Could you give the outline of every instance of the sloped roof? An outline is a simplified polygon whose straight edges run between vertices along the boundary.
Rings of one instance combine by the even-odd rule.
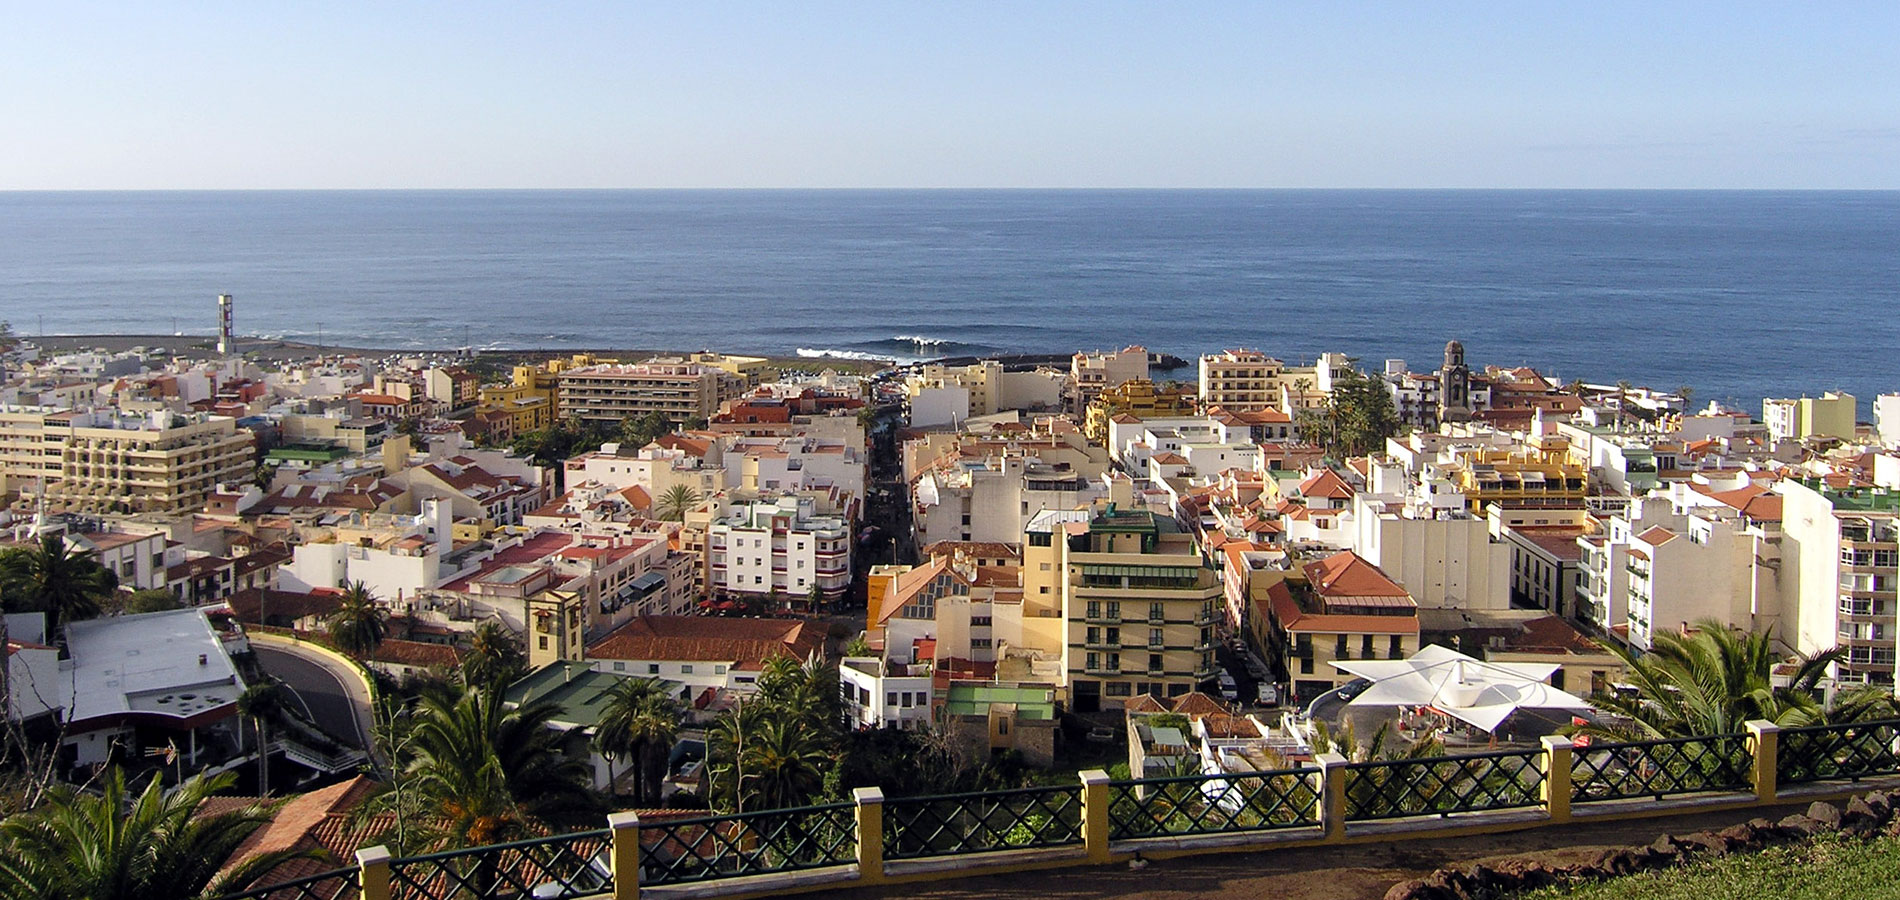
[[[1310,583],[1322,596],[1355,597],[1410,597],[1409,592],[1386,576],[1379,568],[1351,551],[1344,551],[1302,566]]]
[[[586,648],[588,658],[628,660],[682,660],[730,663],[738,669],[755,670],[767,659],[784,654],[801,661],[824,647],[823,630],[796,620],[678,616],[643,616],[633,619]]]
[[[1335,472],[1329,468],[1321,468],[1316,470],[1301,481],[1297,489],[1298,495],[1308,498],[1337,499],[1351,499],[1355,494],[1354,490]]]

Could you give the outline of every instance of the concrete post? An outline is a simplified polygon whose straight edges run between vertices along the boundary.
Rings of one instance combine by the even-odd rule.
[[[1543,775],[1541,792],[1543,804],[1551,822],[1558,823],[1571,821],[1571,811],[1573,764],[1573,741],[1567,736],[1550,735],[1541,737],[1543,752],[1541,763]]]
[[[1322,786],[1320,801],[1321,822],[1326,840],[1339,840],[1344,838],[1347,809],[1346,776],[1347,759],[1338,753],[1328,752],[1319,754],[1314,758],[1321,770]]]
[[[1112,800],[1109,775],[1102,769],[1093,769],[1080,772],[1082,787],[1082,821],[1084,842],[1088,859],[1092,863],[1101,864],[1111,862],[1109,846],[1111,832],[1110,811]]]
[[[1752,720],[1744,724],[1748,735],[1747,744],[1753,760],[1753,784],[1757,802],[1767,803],[1775,800],[1778,788],[1779,727],[1773,723],[1765,720]]]
[[[641,850],[638,814],[633,811],[618,811],[609,814],[607,820],[611,835],[610,863],[613,879],[613,900],[638,900],[640,891],[641,869]]]
[[[361,900],[390,900],[392,895],[390,863],[393,855],[386,846],[379,845],[357,850],[355,856],[360,867],[359,872]]]
[[[853,799],[856,805],[855,816],[857,841],[858,881],[863,884],[876,884],[884,882],[884,873],[883,795],[881,789],[874,787],[853,788]]]

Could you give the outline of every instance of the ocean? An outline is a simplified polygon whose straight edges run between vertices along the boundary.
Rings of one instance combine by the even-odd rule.
[[[1342,350],[1375,370],[1389,357],[1432,369],[1448,339],[1462,339],[1472,364],[1532,365],[1566,380],[1629,381],[1757,406],[1761,397],[1845,389],[1863,398],[1900,388],[1900,193],[1493,191],[378,191],[0,193],[0,316],[21,333],[213,333],[216,293],[234,294],[239,332],[370,347],[647,348],[907,359],[993,353],[1058,353],[1136,343],[1184,357],[1244,345],[1296,362]]]

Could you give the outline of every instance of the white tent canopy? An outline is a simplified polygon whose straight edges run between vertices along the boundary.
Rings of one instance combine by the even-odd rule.
[[[1371,686],[1348,702],[1352,706],[1428,706],[1491,733],[1519,708],[1591,710],[1589,702],[1545,683],[1559,664],[1489,663],[1438,645],[1428,645],[1405,660],[1352,660],[1331,662],[1336,668],[1372,682]]]

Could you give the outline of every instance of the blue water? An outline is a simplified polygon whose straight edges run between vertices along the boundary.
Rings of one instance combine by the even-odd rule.
[[[23,333],[211,333],[217,292],[236,294],[239,331],[378,347],[444,347],[471,344],[516,347],[629,347],[925,356],[993,352],[1059,352],[1136,343],[1184,356],[1247,345],[1296,361],[1340,349],[1376,365],[1389,356],[1429,369],[1449,337],[1463,340],[1473,363],[1531,364],[1565,378],[1695,387],[1700,397],[1745,399],[1843,388],[1863,397],[1900,388],[1900,193],[1425,191],[802,191],[570,192],[0,193],[0,315]]]

